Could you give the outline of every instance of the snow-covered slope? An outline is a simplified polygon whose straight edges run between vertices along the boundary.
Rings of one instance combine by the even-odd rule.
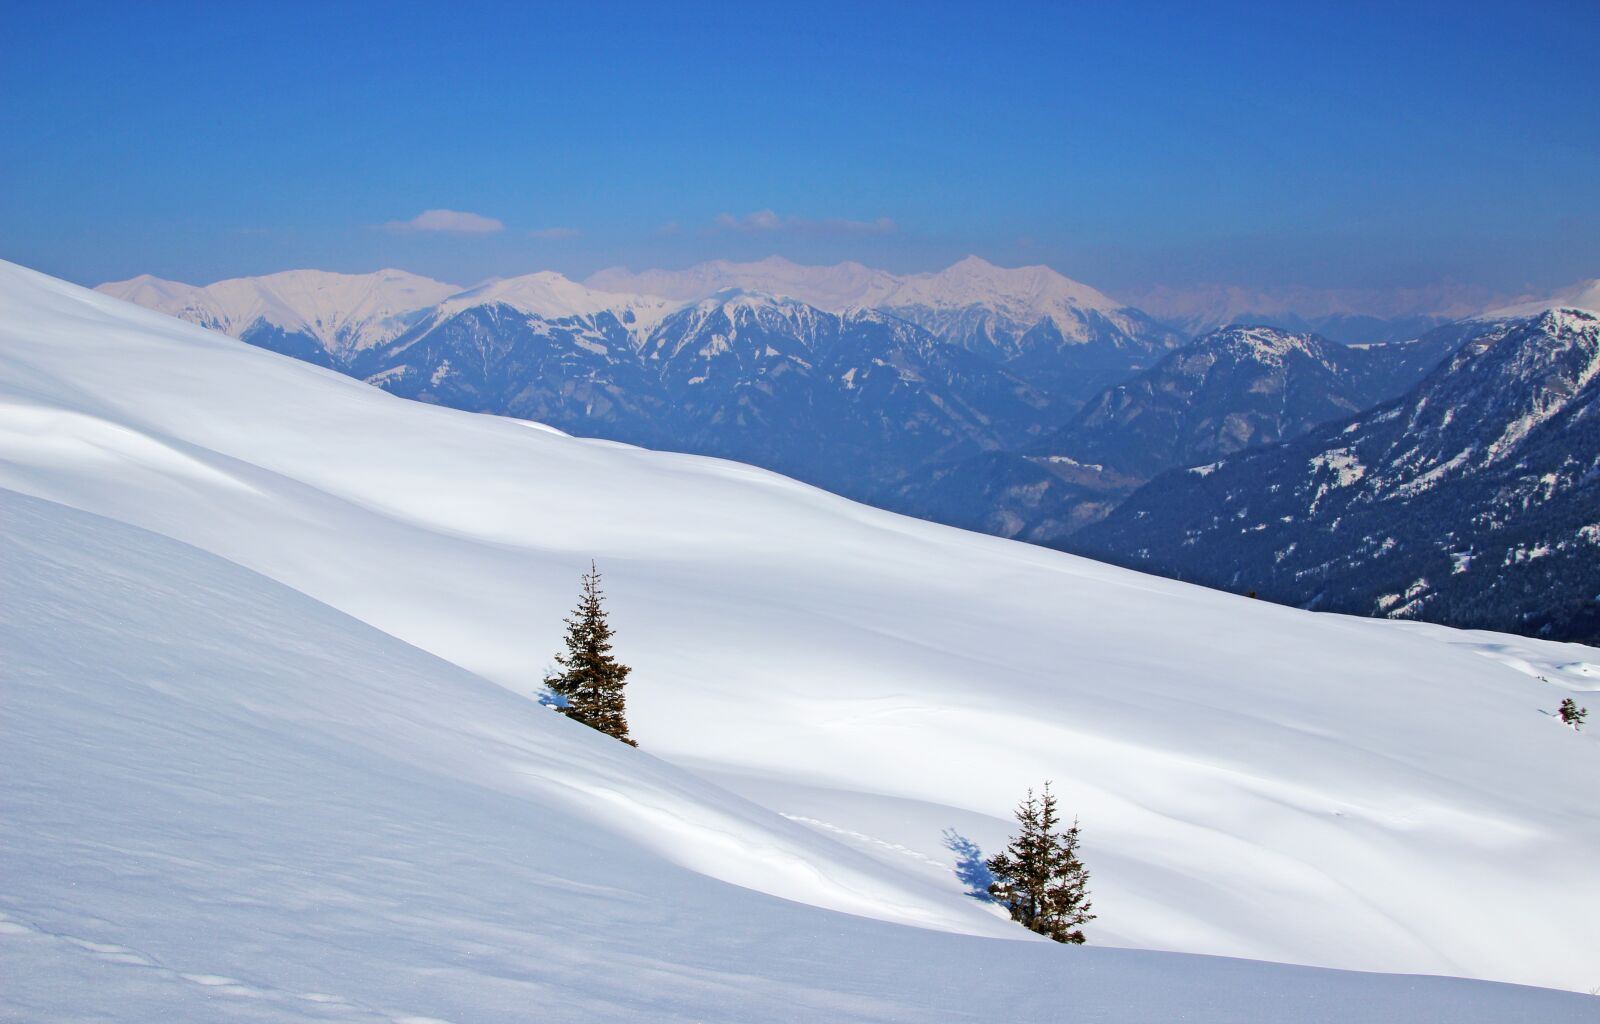
[[[9,265],[0,265],[0,485],[154,531],[254,571],[507,689],[500,694],[447,666],[330,633],[263,611],[268,638],[294,656],[295,687],[242,674],[273,653],[222,627],[248,629],[254,616],[225,602],[238,570],[154,541],[137,573],[104,554],[15,577],[66,634],[48,642],[63,678],[112,690],[54,702],[27,750],[101,763],[90,738],[107,721],[158,751],[165,704],[208,715],[198,686],[255,716],[222,735],[268,736],[255,758],[273,765],[237,804],[207,788],[226,751],[175,755],[155,828],[178,828],[186,808],[220,808],[195,838],[125,839],[128,851],[149,853],[122,883],[103,874],[124,817],[136,820],[139,772],[51,774],[53,789],[4,773],[6,803],[34,814],[100,800],[107,825],[79,839],[69,817],[50,820],[47,860],[30,874],[26,907],[1,888],[17,943],[122,946],[175,977],[221,975],[266,992],[328,992],[342,957],[320,969],[307,949],[385,930],[407,962],[442,967],[362,989],[362,1004],[450,1018],[414,993],[470,989],[484,1002],[528,991],[483,975],[529,977],[610,938],[564,922],[566,878],[597,887],[627,940],[611,961],[649,972],[648,948],[731,970],[715,951],[743,943],[776,953],[748,985],[782,1002],[786,969],[813,963],[853,999],[836,1017],[917,1017],[861,978],[884,947],[906,986],[944,994],[969,966],[992,998],[1036,1001],[995,1011],[1002,1019],[1059,1015],[1054,996],[1021,996],[995,947],[827,918],[765,919],[746,905],[709,911],[689,942],[668,930],[710,902],[652,902],[651,864],[670,862],[781,897],[903,924],[987,934],[1004,925],[967,899],[953,869],[963,839],[993,852],[1020,790],[1048,777],[1083,823],[1098,912],[1092,942],[1381,970],[1435,972],[1585,989],[1593,985],[1600,813],[1592,802],[1600,744],[1540,713],[1600,676],[1600,654],[1587,648],[1404,624],[1308,615],[877,512],[745,466],[566,437],[519,422],[427,407]],[[634,666],[630,716],[643,748],[818,832],[808,839],[661,766],[617,782],[625,752],[550,740],[527,699],[556,647],[578,574],[593,556],[606,571],[620,654]],[[104,594],[125,594],[95,615],[140,614],[130,636],[164,623],[204,657],[190,682],[127,683],[130,714],[118,716],[115,666],[130,659],[73,610]],[[244,944],[225,970],[205,968],[206,930],[180,936],[182,916],[150,896],[131,927],[89,926],[98,890],[161,891],[160,873],[210,872],[194,900]],[[275,836],[259,858],[264,885],[279,852],[316,886],[290,906],[218,865],[229,807],[257,807]],[[532,834],[551,805],[563,836],[569,814],[627,834],[625,885],[577,870],[569,840],[547,870]],[[350,827],[328,852],[286,850],[296,827],[334,828],[347,779],[378,787],[390,764],[365,760],[374,747],[408,769],[351,806]],[[1076,961],[1054,949],[1047,972],[1066,991],[1144,960]],[[460,778],[485,791],[538,790],[537,807],[458,799]],[[361,720],[416,692],[395,735]],[[550,875],[551,893],[509,897],[495,865],[515,863],[511,888]],[[676,997],[700,999],[711,977],[664,980]],[[190,629],[169,601],[222,610]],[[93,552],[144,550],[118,527]],[[277,928],[292,931],[303,952],[271,957]],[[149,577],[168,564],[172,595],[151,597]],[[455,681],[436,698],[418,693],[428,672]],[[103,527],[73,526],[52,558]],[[81,902],[67,876],[98,879]],[[539,928],[564,941],[523,944]],[[435,828],[425,810],[454,808]]]
[[[302,334],[314,339],[329,353],[337,355],[360,350],[398,335],[409,322],[406,315],[431,306],[459,291],[459,287],[398,270],[388,269],[368,274],[344,274],[311,270],[295,270],[258,277],[230,279],[199,287],[142,275],[126,281],[101,284],[97,290],[240,338],[263,326],[289,334]]]
[[[1363,975],[1196,957],[985,939],[883,923],[820,909],[835,898],[847,909],[904,914],[938,902],[863,855],[601,736],[224,559],[126,525],[0,489],[0,620],[6,741],[0,748],[0,978],[0,1018],[33,1022],[305,1021],[492,1022],[637,1020],[1058,1020],[1063,1005],[1099,1021],[1232,1021],[1293,1007],[1293,1021],[1451,1020],[1452,1024],[1584,1021],[1588,996],[1449,979]],[[966,926],[988,931],[1005,925],[945,901]],[[814,903],[788,901],[713,880],[728,876]]]

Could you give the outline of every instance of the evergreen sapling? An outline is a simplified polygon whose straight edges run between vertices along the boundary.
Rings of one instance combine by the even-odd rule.
[[[1094,919],[1087,889],[1088,873],[1077,855],[1081,830],[1077,820],[1063,832],[1057,832],[1060,817],[1048,781],[1037,799],[1031,789],[1015,812],[1021,830],[1004,851],[986,862],[996,881],[988,887],[991,895],[1008,907],[1012,918],[1028,928],[1062,943],[1082,944],[1086,939],[1079,925]]]
[[[562,699],[560,710],[569,717],[632,746],[638,746],[629,736],[625,713],[624,685],[631,668],[618,662],[611,653],[613,634],[603,607],[599,572],[592,562],[590,572],[582,575],[579,602],[571,617],[566,619],[565,652],[554,657],[561,670],[545,678],[545,685]]]
[[[1574,699],[1569,697],[1562,700],[1558,712],[1563,723],[1570,725],[1576,730],[1580,731],[1587,714],[1587,709],[1578,707]]]

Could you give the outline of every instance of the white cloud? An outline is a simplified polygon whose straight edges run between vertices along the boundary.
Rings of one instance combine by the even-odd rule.
[[[553,226],[548,228],[536,229],[528,232],[529,237],[537,239],[557,240],[577,237],[580,233],[577,229],[563,226]]]
[[[504,230],[504,224],[497,219],[474,213],[441,209],[429,209],[407,221],[389,221],[384,226],[387,230],[400,232],[433,232],[467,234],[491,234]]]
[[[716,229],[749,233],[788,231],[798,233],[825,234],[887,234],[898,230],[895,222],[886,216],[869,221],[852,220],[839,218],[825,219],[813,219],[794,216],[782,216],[770,209],[763,209],[741,216],[725,213],[718,215],[712,223]]]

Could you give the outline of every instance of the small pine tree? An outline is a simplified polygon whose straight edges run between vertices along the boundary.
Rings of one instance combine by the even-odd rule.
[[[599,572],[592,562],[590,572],[581,576],[580,600],[572,616],[566,619],[566,651],[555,658],[562,671],[547,677],[544,682],[552,692],[564,699],[560,710],[571,718],[633,746],[638,744],[628,736],[623,689],[631,668],[618,662],[611,654],[612,631],[603,608]]]
[[[1578,707],[1574,699],[1569,697],[1562,700],[1558,713],[1563,723],[1571,725],[1575,730],[1580,730],[1587,714],[1587,709]]]
[[[1059,942],[1081,944],[1086,938],[1078,926],[1094,919],[1087,889],[1088,873],[1077,855],[1081,831],[1077,820],[1064,832],[1056,832],[1060,817],[1048,781],[1037,799],[1031,789],[1015,812],[1021,830],[1004,851],[985,862],[996,880],[989,887],[990,894],[1008,907],[1012,918],[1026,927]]]

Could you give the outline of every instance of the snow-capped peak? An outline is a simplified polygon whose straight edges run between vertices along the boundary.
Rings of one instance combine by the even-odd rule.
[[[164,312],[175,313],[190,304],[201,287],[159,278],[149,274],[141,274],[128,280],[105,283],[97,286],[96,290],[120,299]]]
[[[348,274],[311,270],[293,270],[257,277],[228,279],[201,287],[142,275],[126,281],[101,284],[96,290],[237,336],[260,321],[286,331],[308,333],[330,351],[363,348],[392,336],[401,328],[397,318],[431,306],[460,289],[456,286],[396,269],[385,269],[366,274]]]
[[[1073,316],[1081,309],[1109,312],[1122,308],[1121,304],[1096,289],[1066,277],[1044,265],[1002,268],[974,255],[969,256],[941,271],[902,277],[894,288],[873,304],[890,308],[920,306],[936,309],[951,309],[977,305],[989,305],[1018,318],[1040,318],[1064,313]]]
[[[710,261],[679,271],[652,270],[636,273],[620,267],[601,271],[586,280],[590,287],[653,294],[686,301],[699,301],[731,288],[800,301],[832,313],[861,308],[918,310],[937,317],[974,307],[989,309],[1025,327],[1046,319],[1053,320],[1065,337],[1081,337],[1083,314],[1088,311],[1111,315],[1125,307],[1096,289],[1070,279],[1043,265],[1006,269],[972,255],[940,271],[900,276],[850,261],[830,266],[804,266],[775,255],[756,262]]]
[[[475,306],[500,303],[549,320],[591,315],[605,311],[632,311],[637,321],[643,323],[653,322],[672,310],[677,304],[652,295],[599,290],[571,280],[558,272],[542,271],[516,277],[493,280],[454,295],[439,305],[440,314],[447,316]]]

